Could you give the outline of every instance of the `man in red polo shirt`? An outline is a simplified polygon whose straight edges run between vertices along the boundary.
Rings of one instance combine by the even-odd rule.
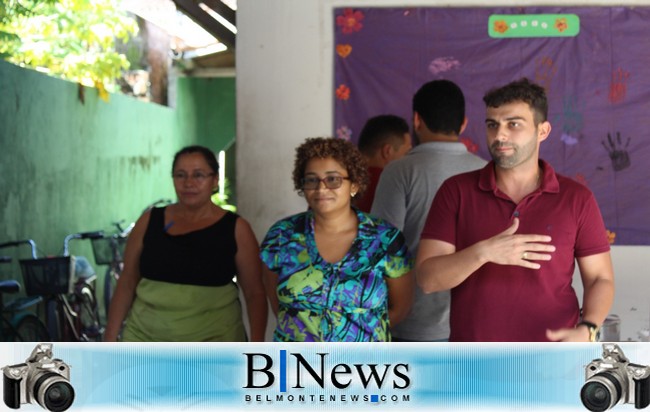
[[[613,272],[609,244],[601,214],[593,194],[584,186],[555,172],[550,164],[538,158],[540,145],[550,134],[551,126],[547,119],[548,105],[544,89],[524,78],[489,92],[483,97],[486,104],[487,144],[493,160],[484,168],[452,177],[445,182],[435,197],[422,233],[416,263],[416,274],[419,286],[427,293],[451,288],[450,341],[593,341],[612,304],[614,292]],[[582,313],[574,290],[571,285],[576,261],[579,267],[584,289]]]

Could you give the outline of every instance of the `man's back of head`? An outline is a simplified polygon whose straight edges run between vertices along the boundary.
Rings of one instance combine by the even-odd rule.
[[[404,155],[411,147],[408,124],[403,118],[393,115],[387,114],[373,117],[367,120],[360,134],[358,142],[358,148],[371,164],[373,159],[377,160],[381,159],[382,164],[394,160]]]
[[[412,102],[414,115],[416,113],[429,130],[431,132],[435,134],[452,135],[458,136],[461,132],[465,121],[465,99],[462,90],[454,82],[447,80],[435,80],[424,84],[415,94]]]

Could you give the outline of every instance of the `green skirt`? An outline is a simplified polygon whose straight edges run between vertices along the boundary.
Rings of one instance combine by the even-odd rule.
[[[142,279],[137,286],[135,298],[122,333],[122,342],[180,342],[221,341],[221,342],[246,341],[246,334],[242,319],[242,311],[237,288],[234,283],[217,287],[187,285]]]

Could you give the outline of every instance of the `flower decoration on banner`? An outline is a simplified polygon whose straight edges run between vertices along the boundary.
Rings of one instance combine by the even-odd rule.
[[[504,33],[508,30],[508,26],[506,22],[502,20],[499,20],[494,22],[494,31],[500,33]]]
[[[607,230],[607,236],[610,244],[614,244],[615,243],[616,233],[609,230]]]
[[[346,58],[352,51],[352,46],[349,44],[338,44],[336,47],[336,51],[339,56],[343,58]]]
[[[355,11],[350,8],[344,9],[343,14],[336,17],[336,25],[342,28],[342,34],[351,34],[360,31],[364,25],[360,22],[365,18],[364,14],[360,11]]]
[[[577,182],[585,186],[588,186],[588,183],[586,177],[581,173],[577,173],[574,178]]]
[[[469,138],[463,137],[464,138],[460,138],[460,142],[464,144],[469,152],[472,153],[476,153],[478,150],[478,145],[475,143]]]
[[[352,131],[348,126],[342,126],[337,129],[336,130],[336,134],[337,138],[338,138],[349,141],[351,139]]]
[[[344,84],[341,84],[336,90],[336,98],[340,100],[348,100],[350,96],[350,88]]]
[[[555,27],[559,32],[563,32],[568,29],[567,19],[565,18],[557,18],[555,22]]]
[[[460,67],[460,62],[453,57],[440,57],[431,61],[428,68],[429,72],[435,75],[447,72]]]

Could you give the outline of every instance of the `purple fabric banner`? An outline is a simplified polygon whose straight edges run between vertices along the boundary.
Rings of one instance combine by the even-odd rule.
[[[650,238],[650,158],[650,7],[526,7],[522,8],[335,8],[335,121],[334,128],[336,136],[356,141],[363,125],[370,116],[391,113],[412,121],[411,97],[424,82],[440,78],[450,79],[460,85],[466,95],[469,124],[461,139],[470,150],[489,160],[489,155],[485,146],[485,109],[482,98],[487,90],[525,76],[546,88],[549,99],[549,119],[552,125],[552,134],[541,146],[541,157],[550,162],[557,172],[581,182],[593,191],[599,203],[612,243],[618,245],[649,245]]]

